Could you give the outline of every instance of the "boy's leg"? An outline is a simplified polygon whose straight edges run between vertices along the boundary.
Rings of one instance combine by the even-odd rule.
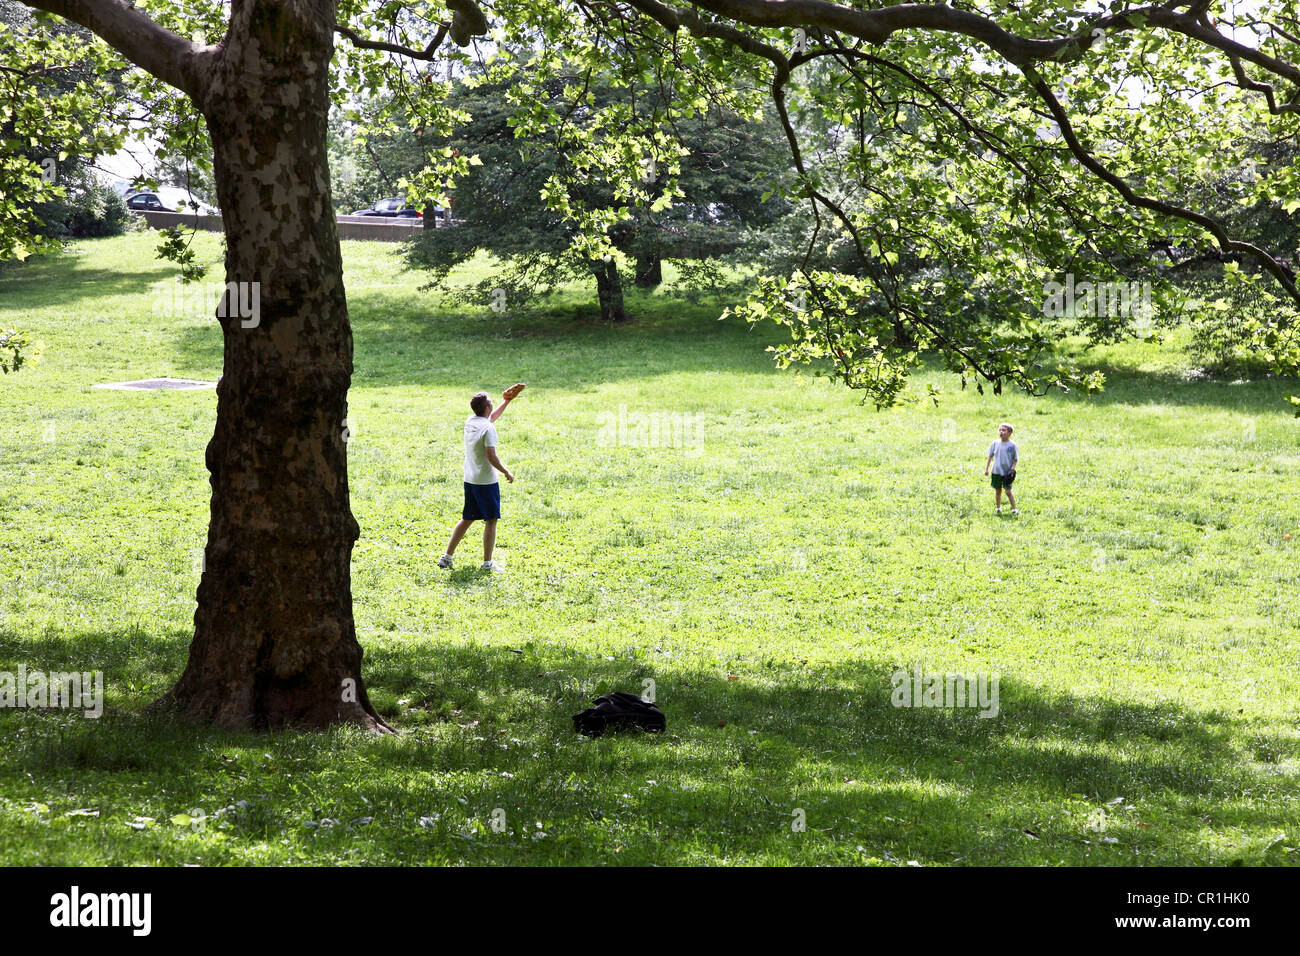
[[[1001,508],[1002,491],[1002,487],[998,487],[994,489],[995,491],[995,507],[999,509]]]
[[[484,551],[484,563],[491,562],[495,542],[497,523],[497,519],[485,520],[483,543]]]
[[[1012,489],[1009,486],[1006,490],[1010,508],[1014,511],[1017,507]]]
[[[451,556],[473,522],[472,519],[461,519],[454,527],[445,553]]]

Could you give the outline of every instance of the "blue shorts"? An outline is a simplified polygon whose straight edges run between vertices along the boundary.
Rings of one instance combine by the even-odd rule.
[[[486,485],[464,483],[465,496],[462,520],[496,520],[500,518],[500,490],[499,481]]]

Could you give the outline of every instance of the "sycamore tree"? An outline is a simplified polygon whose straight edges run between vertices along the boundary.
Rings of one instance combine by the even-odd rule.
[[[382,82],[382,54],[372,48],[410,16],[431,39],[412,55],[428,58],[448,39],[463,46],[487,27],[480,9],[467,0],[422,6],[367,7],[330,0],[237,0],[182,10],[169,3],[114,0],[41,0],[27,5],[85,26],[103,41],[94,48],[108,69],[127,61],[140,69],[129,75],[138,97],[157,119],[151,134],[167,152],[201,154],[197,125],[211,145],[213,173],[226,236],[226,282],[259,286],[259,315],[251,322],[235,308],[219,310],[225,352],[215,431],[206,453],[212,488],[210,521],[189,663],[165,703],[187,717],[227,726],[266,727],[354,722],[378,730],[388,729],[370,705],[360,673],[361,653],[353,625],[349,561],[359,530],[349,506],[344,423],[353,352],[326,158],[326,129],[331,100],[351,85]],[[28,108],[57,110],[34,88],[26,91]],[[335,35],[347,35],[354,55],[335,59]]]
[[[611,184],[610,202],[587,208],[564,177],[548,180],[544,199],[572,227],[572,249],[593,260],[612,254],[611,229],[641,207],[677,198],[672,158],[652,185],[639,175],[668,140],[664,127],[713,101],[754,117],[766,99],[780,118],[795,175],[790,197],[806,205],[798,260],[761,281],[741,312],[788,323],[793,337],[781,361],[830,361],[836,375],[881,405],[900,401],[919,348],[938,354],[961,379],[1031,391],[1098,383],[1049,361],[1055,328],[1042,320],[1043,279],[1083,269],[1102,282],[1162,243],[1219,248],[1254,261],[1278,308],[1258,341],[1279,371],[1295,371],[1295,284],[1277,252],[1234,236],[1220,219],[1190,204],[1190,184],[1220,174],[1235,161],[1237,134],[1257,120],[1277,142],[1294,141],[1300,109],[1300,14],[1296,2],[960,0],[950,4],[893,4],[875,0],[428,0],[198,0],[182,9],[159,0],[26,0],[26,4],[92,30],[106,69],[133,63],[131,82],[168,122],[152,133],[169,152],[192,150],[198,124],[208,139],[226,236],[225,280],[261,285],[258,320],[218,316],[225,348],[215,430],[206,457],[212,488],[209,533],[188,666],[165,702],[187,717],[229,726],[323,725],[343,721],[388,730],[367,701],[352,613],[349,560],[359,529],[350,511],[344,425],[353,349],[330,188],[327,134],[331,105],[346,109],[353,91],[398,91],[411,118],[451,129],[442,59],[527,46],[532,77],[515,88],[520,129],[557,129],[590,92],[581,83],[567,84],[568,107],[531,94],[566,62],[605,78],[656,75],[667,94],[654,129],[627,107],[610,109],[564,142],[574,171]],[[472,157],[436,153],[407,186],[421,204],[438,203]],[[1248,195],[1288,205],[1299,197],[1294,166],[1261,170]],[[8,241],[14,196],[0,196],[0,240]],[[837,266],[829,247],[848,249],[853,266]],[[30,91],[30,110],[59,110]],[[996,314],[969,305],[996,301]]]

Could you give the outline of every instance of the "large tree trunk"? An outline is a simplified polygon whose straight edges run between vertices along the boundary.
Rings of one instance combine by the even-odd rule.
[[[638,256],[636,260],[635,283],[638,287],[654,289],[663,283],[662,260],[658,255],[647,254]]]
[[[620,322],[625,320],[622,284],[616,263],[612,261],[596,260],[589,265],[596,279],[601,318],[607,321]]]
[[[344,423],[352,364],[352,344],[327,164],[328,66],[332,48],[333,0],[245,0],[234,5],[226,47],[216,62],[202,104],[215,152],[215,179],[227,237],[226,282],[258,284],[258,315],[220,317],[225,347],[223,376],[217,391],[217,424],[206,454],[212,489],[210,526],[188,664],[177,686],[161,701],[188,717],[228,727],[269,728],[352,722],[380,731],[391,729],[371,708],[360,674],[362,651],[355,634],[350,591],[350,555],[360,530],[350,510]]]

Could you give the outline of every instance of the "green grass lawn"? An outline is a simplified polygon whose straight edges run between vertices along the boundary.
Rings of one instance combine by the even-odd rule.
[[[97,721],[64,711],[0,710],[0,862],[8,864],[676,864],[1294,864],[1300,861],[1300,560],[1300,424],[1286,412],[1284,383],[1198,381],[1176,349],[1138,344],[1088,353],[1110,382],[1102,396],[980,396],[935,373],[943,404],[877,412],[812,376],[775,371],[765,350],[780,332],[715,321],[720,310],[633,295],[633,324],[613,329],[581,316],[582,289],[544,319],[446,310],[383,244],[344,243],[356,343],[350,454],[353,506],[363,532],[354,554],[353,593],[372,699],[403,734],[230,734],[164,723],[142,713],[178,676],[186,659],[209,497],[203,457],[216,409],[212,391],[128,393],[92,389],[94,383],[167,375],[214,380],[222,367],[215,320],[152,314],[150,287],[172,272],[153,258],[154,235],[79,243],[66,255],[0,271],[0,327],[20,326],[47,344],[43,362],[0,381],[0,669],[103,670],[107,713]],[[521,381],[530,387],[499,423],[502,458],[521,479],[504,487],[498,577],[477,572],[480,533],[471,530],[451,574],[434,567],[461,504],[461,430],[471,392]],[[1000,712],[891,706],[891,672],[919,665],[927,671],[1000,675]],[[666,736],[588,739],[573,733],[570,716],[610,689],[641,691],[649,679],[669,720]],[[983,454],[1005,418],[1020,445],[1019,518],[993,516]],[[652,448],[606,441],[620,412],[691,427]],[[202,258],[217,258],[216,238],[201,236]]]

